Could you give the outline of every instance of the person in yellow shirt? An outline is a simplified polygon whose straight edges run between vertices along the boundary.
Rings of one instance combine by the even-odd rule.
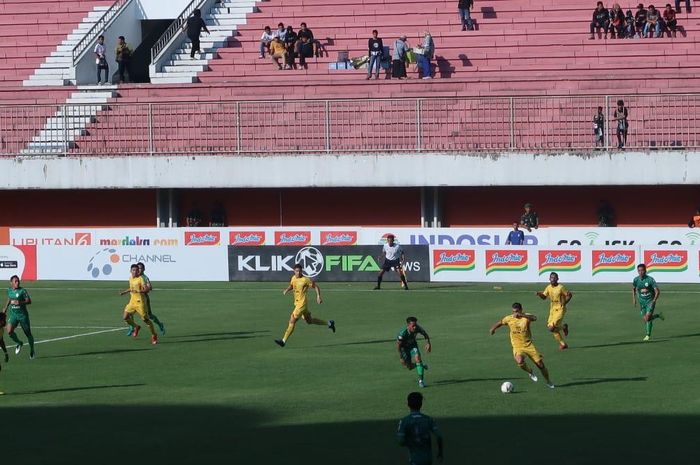
[[[566,306],[574,295],[558,282],[559,278],[557,272],[551,272],[549,278],[550,284],[541,292],[535,294],[543,300],[550,298],[550,310],[547,324],[548,330],[553,333],[554,338],[559,344],[559,349],[564,350],[568,348],[568,344],[565,341],[563,335],[568,337],[569,331],[568,324],[562,323],[566,312]]]
[[[279,70],[283,69],[281,64],[279,60],[286,57],[287,50],[284,44],[279,37],[275,37],[270,43],[269,48],[269,52],[272,60],[277,66]]]
[[[510,337],[514,358],[517,364],[522,370],[526,371],[533,382],[537,382],[538,378],[527,364],[525,360],[525,356],[529,357],[542,373],[549,388],[555,387],[551,380],[547,369],[544,364],[542,355],[538,352],[532,341],[530,326],[531,322],[536,321],[537,317],[531,314],[525,313],[520,303],[516,302],[512,306],[512,314],[505,317],[491,327],[490,332],[491,335],[495,334],[496,330],[503,326],[508,326],[510,333]]]
[[[149,317],[148,308],[146,305],[145,295],[147,292],[147,286],[145,281],[141,274],[139,266],[135,264],[130,267],[131,278],[129,280],[129,288],[120,292],[120,295],[130,294],[130,299],[124,310],[123,319],[133,330],[132,336],[137,337],[141,327],[135,323],[133,317],[133,313],[138,313],[143,322],[149,327],[151,334],[151,340],[152,344],[156,345],[158,340],[154,326]]]
[[[294,308],[289,321],[287,329],[282,339],[276,339],[275,343],[284,348],[288,339],[294,331],[297,321],[302,317],[307,324],[322,325],[326,325],[334,334],[336,330],[334,320],[327,321],[312,317],[307,304],[307,293],[310,287],[316,291],[316,300],[318,304],[322,303],[320,287],[311,279],[302,275],[303,267],[299,264],[294,265],[294,274],[288,287],[282,292],[285,296],[289,291],[293,291],[294,297]]]

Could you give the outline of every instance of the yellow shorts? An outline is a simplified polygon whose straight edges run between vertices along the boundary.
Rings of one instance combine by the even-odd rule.
[[[296,318],[294,319],[299,319],[303,317],[310,317],[310,313],[306,304],[303,304],[305,305],[295,307],[292,313],[292,317]]]
[[[542,355],[537,351],[536,347],[532,344],[528,345],[530,346],[524,347],[513,347],[513,353],[514,357],[520,355],[526,356],[530,358],[533,362],[538,363],[543,359]]]
[[[143,301],[137,301],[135,302],[130,302],[125,306],[124,312],[132,315],[137,312],[143,321],[148,320],[148,313],[146,305]]]
[[[551,310],[548,317],[547,326],[550,327],[554,326],[555,327],[560,327],[565,315],[566,311],[565,309],[555,309]]]

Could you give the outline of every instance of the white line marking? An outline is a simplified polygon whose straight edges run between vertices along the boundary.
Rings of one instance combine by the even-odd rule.
[[[108,326],[32,326],[32,329],[117,329],[111,326],[107,327]]]
[[[121,327],[119,328],[114,328],[98,331],[91,332],[56,338],[38,341],[35,342],[35,344],[39,344],[59,341],[71,339],[88,336],[111,332],[119,331],[123,331],[127,329],[126,327]],[[9,348],[13,348],[17,345],[13,345],[11,346],[6,346]]]

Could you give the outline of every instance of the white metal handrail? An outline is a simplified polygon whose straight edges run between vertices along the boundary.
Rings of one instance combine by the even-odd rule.
[[[87,49],[94,43],[98,36],[102,34],[108,25],[132,0],[116,0],[110,7],[77,44],[72,51],[72,58],[74,65]]]

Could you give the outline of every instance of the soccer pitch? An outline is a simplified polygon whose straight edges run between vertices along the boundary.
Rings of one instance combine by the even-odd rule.
[[[427,364],[424,412],[436,418],[445,438],[445,464],[637,464],[658,461],[674,464],[698,464],[696,435],[700,428],[700,402],[695,385],[700,377],[700,328],[697,304],[700,287],[660,284],[662,292],[657,309],[666,315],[666,321],[656,321],[652,342],[642,344],[643,326],[638,310],[631,306],[631,285],[567,285],[574,294],[566,319],[570,325],[569,350],[561,352],[545,325],[549,306],[534,295],[546,285],[445,285],[412,283],[412,291],[402,292],[396,283],[385,283],[383,291],[371,291],[373,283],[321,283],[324,304],[310,306],[314,316],[336,320],[337,333],[301,322],[284,349],[272,342],[283,335],[292,306],[291,296],[281,296],[286,283],[156,283],[152,296],[153,311],[165,322],[167,333],[152,347],[145,326],[137,339],[127,338],[120,314],[128,298],[117,294],[127,283],[55,282],[26,283],[34,302],[30,310],[38,357],[29,361],[27,348],[3,365],[0,380],[5,456],[23,464],[325,464],[405,464],[408,454],[395,443],[397,420],[407,414],[406,394],[418,389],[416,373],[401,367],[393,340],[408,316],[416,316],[432,338],[433,354],[422,353]],[[506,327],[490,337],[488,327],[508,313],[515,300],[540,318],[533,326],[533,340],[543,356],[557,388],[551,391],[542,382],[532,383],[513,361]],[[498,387],[505,380],[513,381],[517,392],[504,396]]]

